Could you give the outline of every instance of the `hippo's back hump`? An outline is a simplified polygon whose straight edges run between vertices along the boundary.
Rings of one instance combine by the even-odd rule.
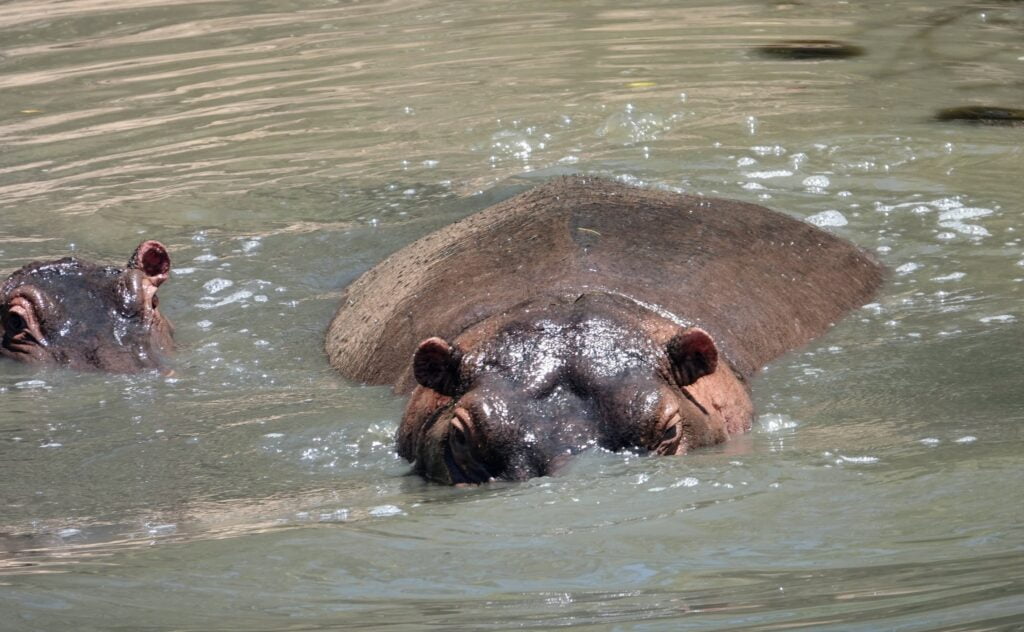
[[[562,296],[576,292],[606,291],[624,295],[709,330],[738,371],[748,375],[774,358],[822,333],[846,312],[866,302],[881,283],[881,267],[853,245],[815,227],[754,204],[637,188],[601,179],[577,176],[560,178],[516,196],[433,233],[396,252],[351,284],[327,333],[326,347],[331,363],[347,377],[370,383],[396,383],[405,374],[418,341],[431,336],[454,337],[473,324],[525,301],[547,295]]]

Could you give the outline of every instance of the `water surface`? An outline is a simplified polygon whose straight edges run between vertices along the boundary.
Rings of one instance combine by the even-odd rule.
[[[998,630],[1024,627],[1022,319],[1024,129],[936,123],[936,109],[969,104],[1019,106],[1024,100],[1024,7],[1015,2],[649,2],[517,3],[12,0],[0,8],[0,273],[34,260],[72,254],[120,263],[145,236],[169,246],[176,267],[160,298],[182,345],[174,376],[114,377],[0,365],[0,629],[96,629],[204,630],[581,628],[599,630],[776,630]],[[556,174],[577,172],[759,203],[814,222],[872,251],[892,272],[879,297],[820,339],[771,365],[753,385],[759,416],[749,437],[677,460],[598,453],[582,455],[562,477],[455,490],[421,483],[391,449],[402,402],[387,389],[346,383],[326,366],[321,338],[344,285],[409,241]],[[786,62],[752,53],[758,45],[794,38],[835,38],[862,46],[867,54],[848,60]]]

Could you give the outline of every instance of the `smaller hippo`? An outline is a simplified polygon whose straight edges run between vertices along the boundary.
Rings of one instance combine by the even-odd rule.
[[[147,239],[137,247],[125,267],[101,266],[70,257],[48,262],[31,263],[12,273],[0,288],[0,355],[28,363],[126,373],[161,367],[165,359],[173,350],[173,326],[158,310],[157,290],[168,278],[171,266],[167,249],[159,242]]]

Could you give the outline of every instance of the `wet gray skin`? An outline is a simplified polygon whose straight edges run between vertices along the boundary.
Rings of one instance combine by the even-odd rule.
[[[600,293],[580,296],[574,303],[545,306],[529,305],[512,310],[515,316],[472,352],[462,354],[459,345],[474,337],[473,331],[451,344],[437,337],[420,344],[414,359],[415,376],[420,385],[451,398],[450,402],[399,439],[399,451],[423,477],[445,484],[468,484],[499,480],[520,480],[556,473],[571,455],[592,447],[679,455],[688,449],[724,441],[727,431],[721,415],[712,415],[687,391],[688,386],[717,369],[717,349],[705,331],[668,324],[653,329],[642,324],[659,318],[628,299]],[[670,332],[665,342],[657,340],[660,332]]]
[[[0,355],[26,363],[126,373],[161,367],[173,348],[173,327],[158,309],[157,289],[170,275],[170,259],[165,246],[151,239],[140,244],[125,267],[100,266],[73,258],[29,264],[11,274],[0,289]]]

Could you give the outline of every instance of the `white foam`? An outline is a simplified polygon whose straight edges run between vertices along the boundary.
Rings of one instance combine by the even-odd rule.
[[[33,389],[41,389],[48,390],[51,388],[44,380],[32,379],[18,382],[14,384],[15,388],[28,390]]]
[[[958,444],[967,444],[972,443],[977,441],[977,437],[972,435],[966,435],[955,440],[954,442]]]
[[[973,219],[990,215],[994,212],[990,209],[973,207],[960,207],[939,212],[939,221]]]
[[[372,508],[369,512],[370,515],[376,517],[386,517],[404,514],[406,512],[394,505],[383,505]]]
[[[980,322],[988,324],[989,323],[997,322],[1000,323],[1011,323],[1016,321],[1016,317],[1010,314],[1000,314],[1002,315],[988,316],[979,318]]]
[[[842,455],[839,455],[835,462],[838,464],[844,463],[865,464],[873,464],[879,462],[879,458],[872,456],[858,456],[850,457]]]
[[[205,304],[201,303],[196,306],[202,309],[211,309],[225,306],[231,304],[240,302],[253,297],[253,292],[246,290],[242,290],[232,294],[213,304]]]
[[[790,429],[797,427],[798,423],[786,415],[774,414],[766,414],[760,416],[758,420],[759,427],[762,431],[772,433]]]
[[[902,275],[908,274],[915,271],[921,267],[921,264],[910,262],[897,267],[895,270],[896,273]]]
[[[932,278],[931,280],[940,282],[960,280],[966,275],[962,272],[954,272],[949,274]]]
[[[696,487],[699,483],[699,479],[692,477],[687,476],[675,482],[669,486],[673,488],[686,487]]]
[[[990,236],[991,234],[988,230],[983,227],[971,224],[965,224],[957,220],[952,220],[950,221],[943,221],[939,223],[940,227],[951,229],[961,234],[969,236],[984,237]]]
[[[848,225],[848,221],[844,215],[838,210],[827,210],[818,213],[806,218],[806,221],[820,227],[835,227]]]
[[[215,294],[225,289],[234,285],[234,282],[230,280],[222,278],[215,278],[203,284],[204,290],[211,294]]]
[[[823,175],[813,175],[805,178],[802,182],[803,186],[810,188],[816,188],[821,189],[826,188],[830,185],[830,181],[828,177]]]
[[[758,179],[769,179],[771,178],[793,176],[793,172],[789,170],[780,169],[778,170],[751,172],[745,174],[746,177]]]

